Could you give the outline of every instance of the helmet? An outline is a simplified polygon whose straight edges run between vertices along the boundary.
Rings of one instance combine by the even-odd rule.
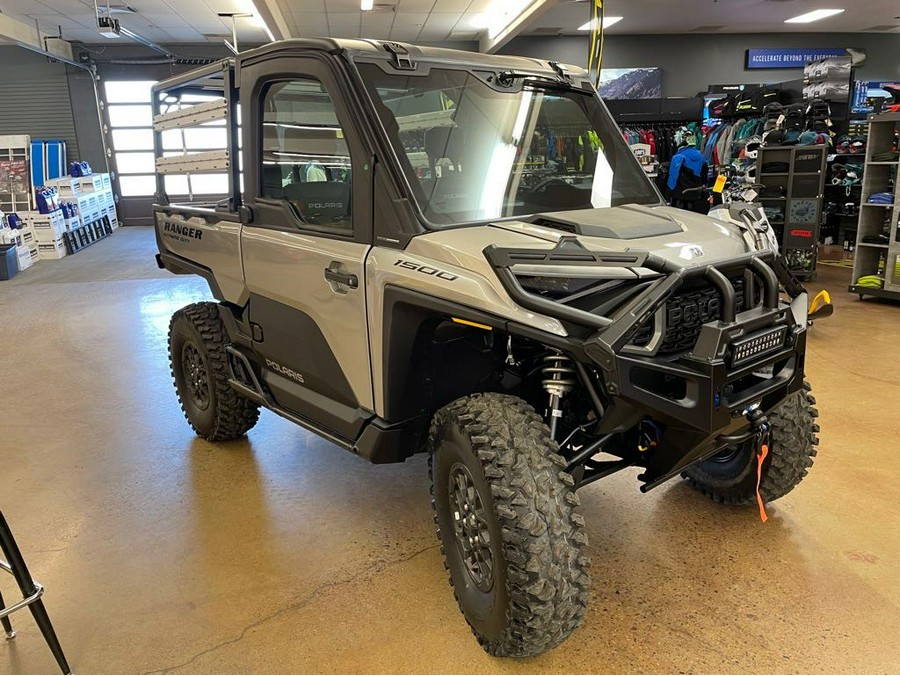
[[[774,129],[766,133],[763,139],[763,144],[767,146],[773,146],[782,145],[785,141],[785,132],[780,129]]]
[[[757,159],[759,149],[763,143],[762,137],[756,135],[749,138],[746,143],[744,150],[746,158]]]
[[[783,141],[782,141],[784,145],[796,145],[799,141],[801,136],[801,132],[797,130],[785,130],[783,137]]]

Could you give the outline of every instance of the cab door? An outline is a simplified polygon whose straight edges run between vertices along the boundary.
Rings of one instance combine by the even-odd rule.
[[[373,391],[366,317],[365,262],[372,243],[372,159],[343,96],[341,75],[331,55],[315,56],[267,58],[242,66],[240,87],[243,113],[244,203],[249,208],[241,234],[243,270],[249,297],[248,316],[264,380],[280,407],[347,441],[355,441],[373,409]]]

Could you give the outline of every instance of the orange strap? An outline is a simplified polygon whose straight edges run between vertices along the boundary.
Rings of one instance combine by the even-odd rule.
[[[757,472],[756,495],[757,502],[759,509],[761,520],[764,524],[767,520],[767,516],[764,504],[759,490],[761,481],[763,463],[767,456],[769,451],[768,444],[762,443],[757,457],[758,463]]]

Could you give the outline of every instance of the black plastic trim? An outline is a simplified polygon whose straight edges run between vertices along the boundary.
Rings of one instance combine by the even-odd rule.
[[[156,255],[158,265],[163,268],[174,274],[192,274],[197,275],[206,280],[214,297],[218,300],[224,300],[224,295],[215,278],[215,276],[211,269],[193,262],[185,258],[169,252],[164,251],[157,254]]]

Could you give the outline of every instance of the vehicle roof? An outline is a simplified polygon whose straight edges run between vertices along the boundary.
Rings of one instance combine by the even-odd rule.
[[[385,49],[385,45],[400,45],[408,51],[413,62],[417,61],[474,67],[556,74],[549,61],[520,56],[487,54],[448,48],[416,45],[409,43],[364,39],[314,38],[297,38],[273,42],[159,82],[153,87],[153,91],[162,91],[192,82],[201,77],[221,77],[223,69],[235,64],[239,69],[243,64],[264,60],[268,57],[311,51],[342,52],[354,57],[392,58],[390,52]],[[559,64],[578,79],[588,77],[584,68],[567,64]]]
[[[388,44],[400,45],[408,51],[413,61],[420,60],[518,70],[528,70],[555,73],[549,61],[520,56],[488,54],[448,48],[416,45],[409,43],[368,39],[299,38],[274,42],[242,53],[236,57],[239,62],[285,51],[309,49],[331,51],[341,50],[353,56],[382,56],[389,54],[384,47]],[[562,64],[565,69],[579,76],[586,76],[586,71],[582,68],[566,64]]]

